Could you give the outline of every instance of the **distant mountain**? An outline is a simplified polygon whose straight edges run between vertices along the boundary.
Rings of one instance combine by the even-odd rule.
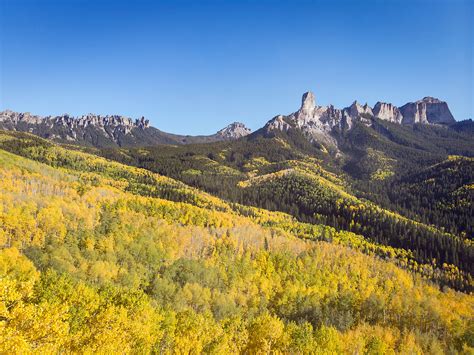
[[[244,125],[243,123],[237,122],[233,122],[224,128],[218,131],[215,136],[216,136],[223,139],[219,139],[222,140],[231,139],[237,139],[245,136],[251,133],[251,130]]]
[[[355,122],[359,122],[367,126],[373,125],[376,119],[387,121],[403,125],[411,125],[419,123],[426,124],[439,124],[450,125],[456,122],[446,102],[430,97],[426,97],[418,101],[408,103],[399,108],[390,103],[377,102],[373,109],[368,104],[362,105],[355,101],[348,107],[341,109],[336,108],[332,105],[326,106],[316,106],[315,97],[311,91],[303,94],[300,110],[288,115],[279,115],[270,120],[263,129],[267,133],[275,130],[286,131],[293,129],[298,129],[311,141],[317,142],[330,147],[338,147],[338,142],[342,132],[350,131],[353,127]]]
[[[183,144],[212,142],[236,139],[245,136],[251,132],[244,124],[235,122],[222,129],[213,135],[204,136],[189,136],[170,134],[150,126],[149,121],[143,117],[134,120],[130,118],[118,115],[108,115],[104,116],[92,114],[76,117],[66,114],[59,116],[49,116],[43,117],[26,113],[20,113],[7,110],[0,113],[0,129],[27,132],[55,141],[97,147],[112,147],[116,146],[125,147],[143,146],[161,144]]]
[[[295,112],[288,115],[277,115],[253,135],[267,135],[276,132],[298,131],[312,143],[317,143],[324,149],[338,153],[341,151],[341,146],[347,135],[358,123],[371,128],[377,126],[377,120],[396,124],[402,126],[413,127],[418,124],[445,127],[464,133],[472,131],[472,122],[461,123],[455,121],[446,102],[432,97],[428,97],[398,107],[390,103],[377,102],[373,108],[366,104],[362,105],[355,100],[350,106],[340,109],[332,105],[326,106],[316,105],[315,96],[312,92],[306,92],[302,98],[301,107]],[[108,115],[104,116],[92,114],[75,117],[66,114],[58,116],[39,116],[28,113],[20,113],[7,110],[0,113],[0,129],[28,132],[53,141],[100,148],[115,147],[140,147],[164,144],[184,144],[207,143],[239,139],[252,133],[243,123],[235,122],[213,134],[197,136],[171,134],[150,126],[149,120],[144,118],[134,119],[118,115]]]

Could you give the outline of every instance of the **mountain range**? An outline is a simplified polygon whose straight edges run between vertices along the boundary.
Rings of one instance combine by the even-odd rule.
[[[351,130],[356,120],[368,126],[372,126],[374,118],[403,125],[412,125],[417,123],[428,124],[442,124],[449,125],[456,122],[450,111],[446,102],[430,97],[426,97],[418,101],[408,103],[399,108],[389,103],[377,102],[373,109],[367,104],[362,105],[355,101],[348,107],[341,109],[337,109],[333,105],[325,106],[316,106],[315,97],[312,92],[308,92],[303,95],[300,109],[292,114],[276,116],[265,125],[264,129],[268,131],[275,130],[281,130],[286,131],[292,128],[296,128],[302,131],[310,140],[324,143],[330,146],[337,147],[338,138],[343,132]]]
[[[182,144],[211,142],[223,140],[236,139],[248,134],[250,130],[241,123],[234,122],[214,134],[206,136],[186,136],[167,133],[149,125],[149,121],[143,117],[134,120],[130,118],[118,115],[99,115],[91,114],[75,117],[66,114],[59,116],[47,116],[43,117],[26,113],[20,113],[7,110],[0,113],[0,129],[28,132],[58,142],[66,142],[97,147],[128,146],[143,146],[159,144]]]
[[[58,142],[65,142],[97,147],[132,147],[162,144],[180,144],[205,143],[237,139],[252,133],[243,123],[235,122],[220,130],[214,134],[205,136],[178,135],[164,132],[150,125],[150,121],[143,117],[134,120],[130,118],[118,115],[108,115],[104,116],[92,114],[75,117],[66,114],[59,116],[47,116],[43,117],[26,113],[20,113],[7,110],[0,113],[0,129],[28,132]],[[338,138],[342,132],[351,130],[354,122],[358,121],[370,126],[375,118],[404,125],[412,125],[417,123],[447,126],[457,124],[446,102],[435,98],[429,97],[397,107],[390,103],[377,102],[373,108],[367,104],[362,105],[355,101],[348,107],[339,110],[332,105],[326,106],[316,106],[313,92],[308,92],[303,95],[300,109],[289,115],[279,115],[270,120],[262,129],[268,132],[275,130],[286,131],[291,128],[299,128],[311,141],[317,141],[326,145],[330,148],[336,148],[338,144]]]

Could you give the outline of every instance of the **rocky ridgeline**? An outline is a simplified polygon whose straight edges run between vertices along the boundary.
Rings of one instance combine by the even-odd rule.
[[[84,115],[77,117],[72,116],[68,114],[64,114],[59,116],[46,116],[44,117],[28,113],[20,113],[7,110],[0,113],[0,122],[15,125],[22,123],[34,125],[42,124],[51,125],[60,125],[71,129],[79,127],[84,128],[90,126],[104,127],[109,126],[113,127],[122,126],[127,129],[138,128],[149,128],[149,121],[143,117],[134,120],[130,118],[118,115],[104,115],[106,116],[92,114]]]
[[[175,144],[198,143],[237,139],[252,132],[242,123],[234,122],[216,133],[208,136],[183,136],[166,133],[150,126],[149,120],[144,118],[134,119],[118,115],[100,115],[90,114],[76,117],[66,114],[58,116],[40,116],[27,113],[21,113],[8,110],[0,112],[0,129],[23,131],[56,141],[64,141],[100,147],[104,147],[117,145],[122,146],[138,146],[160,144]]]
[[[292,128],[298,128],[312,139],[326,143],[335,143],[334,138],[329,134],[335,129],[341,129],[345,127],[350,128],[352,124],[350,117],[345,111],[334,108],[334,106],[316,106],[314,94],[310,92],[303,94],[301,108],[297,111],[287,116],[280,115],[271,120],[265,125],[264,129],[269,130],[281,130],[286,131]]]
[[[336,145],[337,132],[351,129],[355,120],[370,126],[375,117],[383,120],[406,125],[417,123],[434,124],[447,124],[455,122],[446,102],[430,97],[426,97],[421,100],[407,104],[399,108],[390,103],[377,102],[373,109],[368,104],[362,105],[356,101],[346,108],[338,109],[332,105],[326,106],[318,106],[315,102],[315,96],[311,91],[303,94],[301,106],[299,110],[287,116],[281,115],[275,117],[264,126],[265,130],[279,130],[286,131],[291,128],[298,128],[313,140]]]
[[[206,136],[184,136],[167,133],[150,126],[149,121],[143,117],[139,119],[133,119],[118,115],[108,115],[104,116],[92,114],[75,117],[68,115],[42,117],[28,113],[20,113],[7,110],[0,113],[0,129],[26,131],[52,140],[72,142],[99,147],[104,147],[118,145],[128,147],[161,144],[175,144],[206,143],[218,141],[238,139],[252,133],[244,124],[237,122],[231,124],[214,134]],[[430,124],[449,124],[455,122],[446,102],[430,97],[398,107],[390,103],[377,102],[373,108],[366,104],[362,105],[355,100],[350,106],[340,109],[336,108],[332,105],[324,106],[317,105],[313,92],[308,92],[303,95],[300,109],[289,115],[280,115],[267,122],[263,130],[268,131],[276,130],[287,131],[292,128],[300,129],[310,140],[336,146],[341,133],[351,129],[356,121],[371,126],[375,118],[399,124],[408,125],[417,123]]]

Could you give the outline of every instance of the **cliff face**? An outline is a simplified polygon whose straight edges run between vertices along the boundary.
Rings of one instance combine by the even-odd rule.
[[[357,118],[365,115],[372,116],[373,116],[373,111],[371,107],[366,103],[366,104],[362,106],[356,101],[354,101],[352,105],[345,109],[352,119],[357,119]]]
[[[447,103],[438,99],[430,97],[426,97],[421,100],[414,102],[408,103],[401,107],[400,111],[403,116],[402,124],[423,123],[432,123],[434,124],[439,123],[443,124],[454,123],[455,120],[450,111]]]
[[[317,141],[337,147],[337,140],[341,132],[345,130],[350,130],[355,122],[360,122],[366,125],[371,126],[375,118],[395,123],[408,125],[416,123],[433,124],[449,124],[455,122],[446,102],[430,97],[412,103],[408,103],[400,108],[390,103],[377,102],[373,109],[368,104],[362,105],[355,101],[349,106],[343,109],[337,109],[333,105],[325,106],[317,106],[315,102],[315,96],[311,91],[303,94],[301,106],[299,110],[287,116],[278,115],[265,125],[264,130],[276,130],[287,131],[293,128],[301,130],[310,140]]]
[[[317,106],[315,103],[315,96],[311,91],[303,94],[301,106],[299,110],[287,116],[280,115],[267,122],[264,129],[268,131],[275,130],[287,131],[293,128],[299,129],[311,140],[318,141],[330,145],[336,145],[336,140],[330,133],[335,129],[350,128],[351,122],[350,117],[342,112],[342,110],[334,108],[334,106]]]
[[[403,116],[400,111],[397,107],[390,103],[377,102],[375,106],[374,105],[373,113],[374,117],[380,118],[380,119],[396,123],[402,123],[403,117]]]

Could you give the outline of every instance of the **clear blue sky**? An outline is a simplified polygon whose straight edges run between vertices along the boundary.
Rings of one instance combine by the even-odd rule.
[[[146,116],[157,128],[174,133],[209,134],[233,121],[241,121],[256,130],[276,114],[292,112],[299,107],[301,94],[308,90],[314,91],[318,103],[345,107],[355,100],[372,105],[379,100],[401,105],[430,95],[446,100],[457,120],[473,117],[473,0],[394,1],[278,1],[260,0],[238,1],[202,1],[0,0],[0,62],[0,108],[42,114],[116,113],[133,117]]]

